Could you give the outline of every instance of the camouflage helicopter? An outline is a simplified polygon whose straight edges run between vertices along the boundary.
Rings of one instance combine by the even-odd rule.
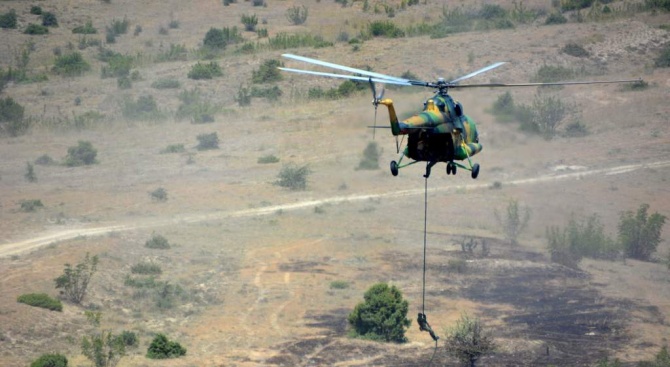
[[[298,73],[368,82],[372,90],[375,113],[379,104],[386,106],[389,114],[391,132],[396,138],[396,147],[399,154],[398,135],[408,135],[408,142],[398,160],[391,162],[390,169],[393,176],[397,176],[400,169],[419,162],[427,162],[424,178],[429,178],[433,166],[439,162],[445,162],[447,175],[456,174],[458,167],[470,171],[473,179],[479,177],[480,165],[472,162],[471,157],[480,152],[484,146],[480,143],[476,123],[464,113],[463,106],[448,94],[449,89],[493,87],[511,87],[544,86],[641,82],[642,79],[605,81],[583,81],[540,83],[519,83],[515,84],[493,83],[459,85],[460,82],[505,64],[505,62],[497,62],[468,74],[450,81],[440,78],[435,82],[412,80],[345,66],[293,54],[282,54],[285,58],[348,72],[355,75],[347,75],[316,71],[279,67],[281,70]],[[375,83],[409,86],[421,86],[435,89],[435,95],[425,101],[423,111],[403,121],[399,121],[392,100],[384,97],[384,88],[380,94],[376,93]],[[402,164],[403,157],[411,159],[408,163]],[[388,128],[374,125],[370,128]],[[466,165],[455,161],[468,161]]]

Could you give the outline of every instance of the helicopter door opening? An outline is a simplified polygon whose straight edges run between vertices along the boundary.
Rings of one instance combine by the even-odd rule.
[[[418,131],[408,135],[408,157],[416,161],[448,162],[454,160],[454,144],[451,134],[439,134],[431,133],[424,129]]]

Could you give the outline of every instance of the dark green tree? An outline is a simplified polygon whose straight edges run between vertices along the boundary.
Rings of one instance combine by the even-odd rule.
[[[93,147],[91,143],[87,141],[79,141],[77,146],[73,146],[68,148],[68,154],[65,160],[65,165],[71,167],[95,164],[96,162],[97,150]]]
[[[43,354],[36,360],[31,363],[30,367],[68,367],[68,361],[66,357],[60,354]]]
[[[645,261],[649,260],[651,256],[656,250],[661,240],[661,231],[666,219],[664,215],[656,213],[648,215],[649,204],[642,204],[635,215],[631,210],[621,213],[620,221],[618,225],[618,235],[619,241],[627,257]]]
[[[88,252],[83,261],[74,267],[69,264],[65,264],[64,273],[54,280],[56,284],[56,289],[60,289],[61,296],[70,301],[76,304],[80,304],[86,294],[90,280],[97,269],[98,259],[98,255],[91,257]]]
[[[115,367],[123,356],[125,356],[125,345],[123,339],[118,336],[113,335],[112,331],[103,330],[82,338],[82,342],[81,346],[82,350],[82,354],[92,361],[95,367]]]
[[[163,334],[157,334],[151,343],[147,351],[147,358],[156,359],[162,359],[175,358],[186,355],[187,350],[183,347],[177,342],[171,341]]]
[[[0,100],[0,135],[18,136],[26,132],[30,125],[28,120],[24,120],[24,107],[15,101],[10,96]]]
[[[366,339],[390,342],[406,342],[405,331],[410,325],[410,321],[407,317],[408,307],[408,302],[404,300],[401,292],[397,287],[389,285],[385,283],[378,283],[369,288],[364,295],[364,301],[358,304],[348,318],[349,323],[353,328],[353,335]]]

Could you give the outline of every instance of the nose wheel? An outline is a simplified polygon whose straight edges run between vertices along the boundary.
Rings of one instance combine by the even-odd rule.
[[[473,165],[471,173],[471,177],[474,179],[476,179],[478,176],[480,168],[480,165],[476,163],[476,164]]]
[[[391,161],[390,165],[390,169],[393,176],[397,176],[399,171],[398,164],[396,161]]]

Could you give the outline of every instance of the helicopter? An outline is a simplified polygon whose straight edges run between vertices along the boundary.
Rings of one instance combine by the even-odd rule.
[[[424,178],[429,178],[433,166],[439,162],[446,162],[446,175],[456,174],[458,168],[470,171],[472,179],[476,179],[480,171],[480,164],[472,162],[471,158],[483,149],[474,120],[465,114],[463,106],[449,95],[449,89],[475,88],[548,86],[619,83],[641,83],[643,79],[600,81],[574,81],[562,82],[505,84],[507,83],[458,84],[462,81],[504,65],[507,62],[497,62],[448,82],[443,77],[434,82],[407,79],[355,68],[292,54],[281,54],[285,58],[352,73],[352,75],[279,67],[280,70],[297,73],[367,82],[369,83],[373,97],[372,103],[375,109],[375,122],[378,104],[387,106],[391,126],[368,126],[373,129],[382,128],[390,128],[392,135],[396,137],[396,149],[400,156],[398,160],[390,163],[391,174],[396,177],[401,169],[419,162],[427,162]],[[384,97],[384,89],[377,95],[375,83],[405,86],[420,86],[434,89],[434,95],[425,101],[423,110],[403,121],[398,119],[392,100]],[[401,155],[398,135],[408,135],[407,143]],[[412,161],[406,163],[402,162],[405,157]],[[464,160],[468,163],[458,163]]]

